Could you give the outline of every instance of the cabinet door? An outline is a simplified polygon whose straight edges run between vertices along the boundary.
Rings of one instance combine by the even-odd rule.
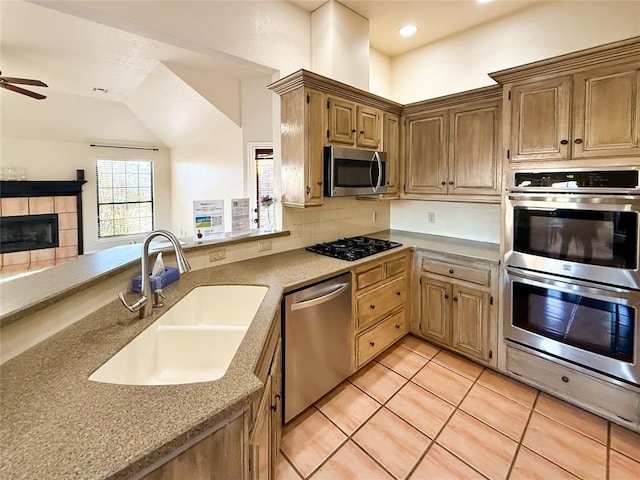
[[[387,193],[396,193],[398,188],[399,177],[398,179],[400,160],[400,121],[398,116],[390,113],[383,113],[383,142],[382,149],[386,152],[387,158]]]
[[[272,468],[274,469],[277,464],[277,457],[280,445],[282,426],[282,373],[282,362],[281,339],[278,339],[270,372],[271,382],[271,440]],[[274,476],[275,479],[275,471]]]
[[[450,114],[450,140],[448,177],[448,194],[500,194],[498,180],[500,176],[499,148],[500,128],[499,120],[501,115],[500,101],[460,107],[452,110]]]
[[[573,156],[578,158],[583,157],[633,155],[640,155],[640,92],[639,88],[640,78],[640,63],[600,69],[574,75],[574,123]]]
[[[306,204],[313,205],[323,204],[323,162],[324,134],[324,95],[318,91],[307,89],[307,118],[308,126],[307,164]]]
[[[328,117],[328,142],[341,144],[354,145],[355,141],[355,117],[356,113],[355,108],[355,104],[335,97],[327,97]]]
[[[267,377],[264,393],[258,409],[254,414],[254,420],[253,427],[250,438],[250,460],[251,480],[269,480],[273,477],[272,472],[271,423],[270,419],[271,407],[271,389],[272,381],[271,377]]]
[[[530,160],[559,160],[569,158],[570,147],[569,126],[571,77],[566,76],[522,85],[514,85],[511,90],[511,109],[512,114],[510,156],[511,161]]]
[[[407,153],[405,193],[446,193],[447,177],[446,167],[447,147],[447,111],[441,111],[408,119],[406,138]]]
[[[420,330],[422,334],[441,343],[450,344],[451,328],[450,330],[451,316],[451,284],[424,275],[420,277],[421,293],[420,322]]]
[[[361,105],[357,105],[356,110],[357,115],[356,118],[356,145],[362,147],[378,149],[380,142],[380,137],[381,115],[380,110],[374,108]]]
[[[489,330],[488,326],[489,294],[484,292],[456,285],[453,285],[452,290],[453,297],[452,320],[452,347],[460,351],[485,361],[489,360]]]

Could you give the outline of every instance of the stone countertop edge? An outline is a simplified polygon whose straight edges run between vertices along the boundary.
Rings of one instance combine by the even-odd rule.
[[[443,253],[464,254],[465,247],[474,255],[497,261],[499,246],[494,244],[478,245],[474,242],[463,241],[450,243],[449,239],[397,231],[385,231],[368,235],[402,242],[403,247],[353,262],[347,262],[299,249],[190,272],[166,289],[167,298],[163,310],[146,319],[140,321],[116,300],[3,364],[0,371],[0,419],[3,427],[0,431],[0,478],[96,479],[100,478],[119,479],[133,476],[249,404],[261,395],[263,385],[253,373],[284,293],[345,272],[381,256],[413,248],[433,249],[442,243],[454,246]],[[88,376],[196,286],[215,284],[247,284],[268,286],[269,290],[224,377],[215,381],[180,385],[148,386],[116,385],[89,381]]]
[[[113,247],[99,252],[80,257],[76,260],[26,276],[0,283],[0,327],[7,325],[27,315],[32,314],[48,306],[134,266],[140,259],[141,243]],[[207,242],[194,242],[190,240],[180,239],[184,244],[182,249],[186,252],[208,248],[215,248],[271,238],[290,236],[290,231],[254,232],[242,236],[221,238]],[[173,249],[169,246],[153,249],[151,253],[164,252],[173,254]]]

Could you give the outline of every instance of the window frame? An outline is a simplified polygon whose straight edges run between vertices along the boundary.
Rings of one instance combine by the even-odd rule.
[[[95,159],[96,185],[96,212],[97,228],[96,235],[97,241],[107,241],[119,238],[139,237],[147,234],[154,230],[155,226],[155,195],[154,186],[155,166],[153,160],[145,158],[112,158],[100,157]],[[125,163],[125,176],[126,174],[126,163],[148,164],[150,169],[150,183],[148,187],[150,191],[150,200],[134,201],[115,201],[113,194],[112,201],[101,201],[100,189],[109,188],[113,189],[113,180],[110,187],[101,186],[99,167],[99,162],[109,162],[112,166],[117,163]],[[150,218],[151,222],[150,230],[138,231],[130,233],[115,232],[115,227],[113,234],[102,234],[100,211],[101,206],[110,205],[137,205],[143,205],[150,204],[151,212]],[[147,218],[147,216],[142,217],[138,215],[138,219],[143,218]],[[125,186],[122,188],[127,188],[125,179]],[[113,177],[113,168],[111,174]],[[139,177],[138,179],[138,188],[139,186]]]

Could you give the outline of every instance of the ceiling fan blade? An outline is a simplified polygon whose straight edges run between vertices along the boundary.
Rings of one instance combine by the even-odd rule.
[[[41,81],[32,79],[17,78],[11,77],[0,77],[4,82],[9,83],[29,85],[33,86],[48,87],[48,85]]]
[[[29,96],[38,100],[47,98],[45,96],[35,92],[32,92],[28,90],[9,84],[5,83],[0,83],[0,87],[3,88],[25,95]]]

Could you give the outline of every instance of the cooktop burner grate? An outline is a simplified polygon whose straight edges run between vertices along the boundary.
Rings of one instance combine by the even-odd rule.
[[[351,261],[357,260],[361,258],[379,253],[402,245],[401,243],[361,236],[345,238],[330,242],[317,244],[306,248],[307,250],[324,255],[344,260]]]

